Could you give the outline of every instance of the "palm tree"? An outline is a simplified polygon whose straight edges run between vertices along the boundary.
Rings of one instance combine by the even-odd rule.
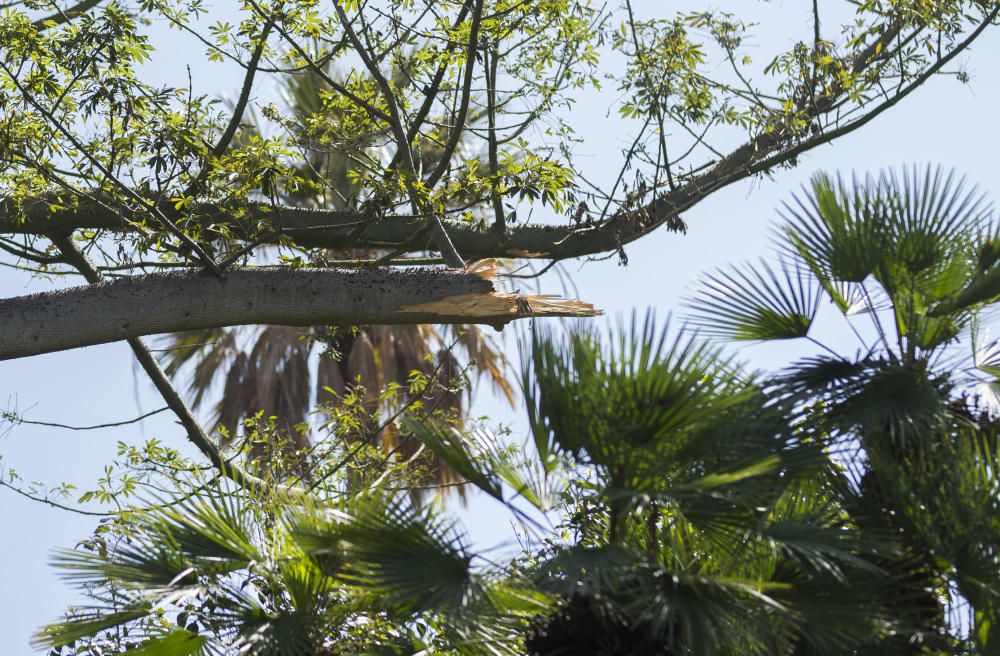
[[[967,190],[954,174],[914,168],[850,181],[817,174],[808,191],[786,207],[785,221],[777,233],[780,266],[740,265],[712,272],[689,302],[693,323],[707,333],[730,340],[761,341],[807,338],[824,350],[794,364],[774,382],[776,393],[804,408],[815,408],[809,422],[825,435],[824,443],[852,455],[842,460],[857,493],[855,513],[863,530],[891,532],[903,540],[909,559],[889,569],[899,582],[898,594],[919,593],[923,601],[912,618],[920,629],[893,642],[894,653],[995,653],[1000,647],[1000,524],[997,513],[1000,489],[998,342],[987,340],[985,327],[1000,296],[1000,232],[987,204],[975,190]],[[824,300],[845,318],[862,346],[854,355],[840,354],[813,337],[817,314]],[[948,634],[961,639],[963,647],[949,645]]]
[[[597,333],[580,330],[567,341],[536,332],[525,376],[534,449],[507,449],[487,434],[463,435],[455,424],[437,422],[422,412],[408,412],[401,423],[468,481],[510,508],[531,537],[523,554],[507,564],[473,552],[453,523],[402,493],[375,487],[344,501],[251,499],[244,491],[207,488],[182,501],[127,515],[115,530],[128,539],[104,550],[59,552],[57,563],[71,579],[104,593],[94,605],[38,633],[37,644],[80,656],[131,647],[136,654],[258,654],[300,656],[324,654],[591,655],[838,655],[876,653],[887,637],[911,631],[908,599],[898,596],[892,609],[880,601],[896,584],[873,560],[894,561],[902,555],[894,536],[862,532],[849,512],[858,497],[813,430],[802,427],[799,406],[772,392],[715,348],[661,334],[651,321],[614,334],[610,353]],[[549,530],[525,513],[526,503],[560,523]]]
[[[449,391],[461,387],[466,368],[485,378],[513,404],[514,392],[507,378],[507,364],[495,341],[474,324],[446,327],[402,325],[393,326],[293,328],[273,325],[255,329],[223,328],[176,334],[168,337],[163,359],[167,373],[175,377],[189,370],[192,405],[200,406],[217,380],[225,381],[215,410],[216,424],[224,439],[232,442],[245,422],[259,415],[275,418],[277,430],[271,433],[292,451],[302,453],[311,446],[308,431],[310,410],[315,406],[338,406],[350,390],[362,389],[365,409],[373,418],[348,438],[394,449],[404,457],[412,455],[418,443],[400,436],[391,423],[383,426],[374,417],[380,410],[389,415],[410,399],[404,394],[387,403],[380,393],[391,384],[405,385],[414,372],[435,377],[442,391],[437,400],[439,406],[460,415],[464,409],[461,394]],[[386,157],[378,145],[385,135],[371,134],[331,140],[329,135],[320,135],[324,126],[337,126],[340,117],[322,101],[329,88],[320,73],[310,71],[284,77],[284,105],[299,133],[294,135],[302,150],[302,161],[293,165],[304,184],[281,199],[300,207],[349,208],[364,202],[362,187],[353,176],[362,162],[377,163]],[[314,264],[377,259],[383,252],[337,251],[299,253]],[[418,146],[430,170],[442,155],[441,141],[424,137]],[[234,146],[260,135],[263,129],[254,119],[234,141]],[[456,482],[453,472],[439,465],[433,468],[437,482],[446,485]],[[406,86],[413,82],[405,69],[396,69],[392,76],[395,85]],[[266,460],[262,444],[251,449],[256,461]],[[310,366],[318,350],[322,355],[316,368]],[[472,154],[459,150],[458,156],[468,158]],[[327,74],[338,77],[332,66]]]
[[[875,563],[879,557],[893,563],[900,554],[892,535],[862,534],[854,508],[858,499],[817,433],[802,421],[801,407],[773,391],[716,349],[688,338],[666,339],[649,322],[611,337],[611,354],[595,335],[581,332],[564,345],[547,338],[533,344],[534,380],[528,395],[534,442],[543,463],[567,462],[580,476],[569,485],[566,526],[574,540],[548,549],[535,573],[544,588],[557,593],[552,610],[534,625],[527,638],[528,654],[546,656],[566,653],[607,656],[634,654],[831,654],[880,653],[887,637],[910,630],[910,599],[899,595],[895,611],[878,604],[896,583]]]

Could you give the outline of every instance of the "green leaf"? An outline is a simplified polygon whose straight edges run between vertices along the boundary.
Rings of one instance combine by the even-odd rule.
[[[90,609],[79,611],[75,615],[63,622],[46,626],[32,637],[32,646],[36,648],[55,648],[72,643],[77,640],[95,635],[101,632],[147,616],[152,610],[152,606],[146,602],[114,612],[107,612],[103,609]]]
[[[201,656],[208,653],[207,649],[209,641],[207,636],[199,635],[178,627],[177,629],[147,640],[138,647],[123,652],[127,656]]]
[[[495,472],[489,470],[474,458],[466,443],[466,437],[454,426],[429,418],[419,418],[409,415],[405,415],[400,418],[401,426],[424,444],[436,455],[465,479],[487,494],[503,503],[503,490]]]
[[[786,224],[778,230],[785,250],[803,262],[821,282],[828,284],[838,281],[861,283],[874,272],[883,259],[887,237],[884,224],[876,219],[885,204],[872,189],[855,179],[851,188],[841,177],[834,179],[825,174],[818,174],[812,178],[811,191],[803,196],[794,196],[794,206],[786,203],[784,213]]]
[[[464,608],[475,589],[475,580],[469,568],[470,558],[462,538],[450,523],[443,521],[429,508],[417,508],[403,498],[372,496],[355,499],[340,513],[326,513],[304,510],[294,513],[290,519],[291,533],[299,539],[305,534],[308,540],[300,542],[307,553],[316,554],[317,548],[330,550],[335,544],[342,554],[342,567],[330,574],[344,584],[372,593],[382,607],[406,613],[428,610],[448,611]]]
[[[980,334],[978,328],[974,328],[972,337],[973,361],[976,368],[996,378],[1000,378],[1000,339],[989,341],[987,335]]]
[[[819,289],[813,282],[810,275],[799,268],[783,263],[778,274],[765,261],[757,267],[746,265],[720,269],[703,277],[697,293],[686,302],[691,323],[705,334],[736,340],[775,340],[805,337],[810,329],[818,307]]]
[[[669,326],[660,329],[651,313],[639,325],[634,317],[630,326],[619,326],[609,333],[607,353],[597,333],[583,328],[564,341],[540,328],[534,330],[530,361],[526,361],[522,373],[531,429],[543,467],[552,472],[561,455],[605,466],[622,466],[648,459],[670,442],[671,438],[712,420],[729,407],[741,403],[748,393],[749,381],[719,349],[683,336],[670,337]]]

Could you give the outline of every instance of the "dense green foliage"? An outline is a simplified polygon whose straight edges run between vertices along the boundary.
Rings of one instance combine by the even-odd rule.
[[[109,229],[130,233],[121,249],[106,249],[98,263],[117,271],[184,265],[222,269],[242,260],[260,243],[281,243],[287,261],[305,265],[323,257],[307,248],[318,243],[346,248],[391,248],[401,253],[437,250],[454,266],[458,256],[568,257],[615,250],[659,226],[683,228],[679,214],[723,185],[794,162],[799,154],[864,125],[946,67],[992,22],[998,8],[988,0],[871,0],[802,8],[801,24],[812,26],[787,50],[754,47],[754,12],[680,11],[624,1],[600,5],[584,0],[514,0],[336,2],[249,0],[216,7],[201,0],[146,0],[134,3],[81,2],[76,11],[33,19],[14,2],[0,13],[0,191],[8,201],[6,229],[31,235],[2,242],[8,251],[48,270],[62,262],[39,235],[54,231]],[[573,154],[585,137],[570,111],[581,98],[604,99],[633,137],[623,152],[617,179],[595,184]],[[171,48],[160,43],[174,37],[203,50],[203,64],[192,70],[186,86],[163,85],[146,71],[170,69]],[[291,112],[254,90],[273,80],[279,88],[316,87],[313,100]],[[279,204],[326,210],[305,223],[282,219]],[[207,69],[241,80],[233,89],[200,89]],[[549,232],[532,231],[534,214],[566,219]],[[239,127],[255,115],[263,129],[238,139]],[[303,158],[314,163],[336,158],[334,167],[302,168]],[[217,102],[220,95],[233,97],[229,107]],[[48,205],[49,221],[36,204]]]
[[[567,339],[536,330],[523,371],[533,448],[507,450],[488,432],[467,433],[445,417],[409,411],[399,423],[470,483],[508,508],[524,530],[521,554],[506,562],[476,553],[437,510],[380,479],[350,493],[295,500],[254,498],[236,490],[196,492],[184,502],[120,516],[97,545],[59,555],[59,565],[104,603],[38,635],[39,644],[55,646],[91,635],[67,653],[91,654],[94,645],[177,650],[170,653],[351,654],[388,653],[549,654],[990,654],[996,647],[996,596],[1000,591],[997,522],[1000,425],[994,417],[995,344],[983,342],[981,325],[996,297],[997,227],[979,196],[932,168],[847,183],[819,175],[809,193],[790,205],[778,239],[784,259],[778,268],[737,267],[712,274],[690,302],[693,324],[743,340],[810,338],[818,306],[832,307],[853,323],[865,348],[852,358],[825,351],[766,378],[746,372],[717,347],[659,329],[651,319],[603,336],[581,327]],[[953,363],[971,331],[977,377]]]
[[[531,548],[510,564],[478,556],[430,509],[378,484],[349,499],[292,505],[251,499],[238,492],[198,494],[187,502],[130,516],[110,533],[126,541],[101,544],[95,552],[63,551],[57,561],[74,579],[114,593],[103,605],[40,634],[40,644],[52,645],[119,626],[90,645],[144,644],[151,654],[176,644],[179,654],[229,648],[264,654],[442,653],[623,654],[654,653],[842,653],[845,647],[875,643],[888,633],[913,630],[905,617],[881,606],[889,581],[867,559],[876,553],[895,554],[895,543],[858,533],[844,509],[855,496],[818,441],[796,424],[793,408],[768,394],[716,350],[660,335],[652,323],[619,333],[618,351],[604,356],[598,335],[584,332],[565,345],[546,337],[534,343],[529,401],[539,455],[521,463],[484,433],[464,441],[454,428],[411,416],[404,419],[431,450],[521,518]],[[523,512],[525,503],[562,518],[555,532]]]
[[[202,457],[192,460],[159,441],[121,446],[119,457],[78,501],[103,519],[91,537],[55,561],[91,602],[36,634],[36,646],[69,656],[108,654],[458,654],[743,656],[992,654],[1000,648],[998,535],[1000,346],[985,337],[991,307],[1000,296],[1000,231],[982,201],[944,173],[916,170],[850,183],[823,175],[786,210],[776,265],[742,265],[709,274],[690,302],[690,325],[671,331],[641,321],[607,333],[579,325],[564,337],[535,325],[522,372],[530,435],[523,447],[463,416],[460,399],[470,370],[450,353],[457,343],[512,398],[499,353],[475,330],[343,325],[263,328],[249,349],[228,324],[174,337],[164,371],[136,333],[129,346]],[[92,286],[117,277],[138,289],[165,274],[224,281],[234,267],[352,268],[358,280],[378,281],[381,267],[448,265],[427,278],[471,280],[480,294],[461,295],[469,322],[498,323],[534,316],[546,298],[484,293],[484,258],[535,259],[546,269],[562,259],[599,254],[626,256],[625,246],[659,228],[683,231],[682,213],[728,184],[797,163],[800,154],[862,127],[951,65],[999,16],[996,0],[864,0],[801,8],[804,30],[789,48],[755,47],[752,11],[695,11],[622,0],[602,4],[584,0],[245,0],[213,6],[202,0],[84,1],[43,16],[52,3],[19,0],[0,8],[0,247],[11,265],[34,274],[80,276]],[[433,494],[459,486],[491,496],[519,526],[518,554],[474,550]],[[611,175],[597,181],[578,155],[587,138],[571,110],[596,98],[606,101],[626,143]],[[706,338],[742,341],[809,339],[822,352],[769,375],[749,372]],[[818,312],[838,309],[861,342],[858,354],[840,354],[815,336]],[[226,379],[216,422],[204,427],[168,378],[192,367],[194,405],[210,399],[213,380]],[[173,65],[170,37],[196,44],[204,58],[177,85],[156,76]],[[41,493],[4,468],[0,485],[72,510],[70,484]],[[498,322],[477,315],[483,297],[512,305]],[[232,89],[204,88],[207,67],[237,79]],[[372,281],[357,301],[393,298]],[[972,340],[972,368],[960,365],[959,349]],[[266,81],[285,91],[285,103],[260,91]],[[313,369],[314,344],[327,356]]]

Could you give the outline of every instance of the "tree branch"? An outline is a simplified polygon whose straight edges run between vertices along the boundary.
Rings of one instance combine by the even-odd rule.
[[[466,53],[466,63],[462,83],[459,107],[452,122],[452,127],[447,141],[444,146],[438,166],[425,181],[429,187],[434,187],[443,176],[451,165],[453,155],[461,140],[466,124],[472,92],[476,58],[476,52],[479,46],[479,38],[483,8],[483,0],[475,0],[475,6],[472,15],[469,40]]]
[[[802,139],[776,132],[763,133],[729,153],[706,170],[640,206],[623,207],[605,220],[575,224],[552,225],[536,224],[509,226],[506,234],[467,222],[442,221],[442,230],[457,252],[470,259],[501,257],[561,259],[611,252],[661,227],[677,231],[685,227],[679,215],[722,187],[789,162],[803,153],[849,133],[891,108],[965,50],[998,15],[995,8],[965,39],[897,93],[851,121]],[[263,204],[251,207],[240,220],[213,204],[202,204],[191,213],[191,223],[230,225],[249,235],[248,225],[263,224],[264,228],[277,229],[276,216],[281,215],[281,233],[305,248],[384,248],[402,253],[429,251],[428,220],[437,218],[415,214],[388,216],[377,220],[358,211],[316,210],[290,207],[272,208]],[[115,215],[95,200],[81,200],[79,206],[51,211],[45,199],[27,201],[22,215],[10,202],[0,203],[0,233],[40,234],[81,229],[123,231],[135,231],[144,217]],[[900,26],[892,24],[851,62],[851,69],[858,74],[886,56],[885,44],[900,32]],[[835,110],[845,91],[839,91],[810,104],[810,117],[816,120]]]
[[[498,327],[518,318],[558,316],[586,317],[600,314],[593,306],[579,301],[497,292],[492,281],[494,268],[490,262],[475,270],[379,269],[374,270],[294,269],[271,267],[232,270],[223,278],[200,272],[150,274],[43,293],[0,300],[0,360],[28,356],[126,339],[156,364],[138,336],[245,324],[275,324],[292,326],[431,323],[444,324],[489,324]]]
[[[390,120],[390,127],[399,148],[405,168],[412,178],[405,183],[414,213],[419,213],[426,205],[415,190],[413,186],[417,171],[398,101],[390,83],[366,49],[354,29],[348,16],[338,0],[334,0],[333,4],[345,34],[378,86],[388,108]],[[453,267],[464,267],[464,261],[451,239],[440,218],[435,213],[428,216],[430,228],[439,251],[446,262]],[[474,30],[478,32],[478,17],[474,15]],[[476,0],[481,15],[482,0]]]
[[[33,21],[32,25],[37,28],[41,29],[53,25],[61,25],[70,22],[79,16],[87,12],[99,4],[101,0],[82,0],[69,8],[62,10],[58,10],[43,18]]]
[[[113,427],[119,427],[132,424],[137,423],[147,418],[163,412],[170,409],[165,406],[156,410],[148,412],[131,419],[113,422],[83,426],[36,420],[30,420],[14,413],[8,412],[2,413],[2,418],[16,425],[22,424],[64,429],[76,431],[83,431],[98,430]]]

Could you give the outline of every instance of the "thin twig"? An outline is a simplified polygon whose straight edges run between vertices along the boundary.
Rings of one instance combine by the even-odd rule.
[[[11,413],[3,413],[2,418],[16,424],[23,424],[57,428],[78,431],[85,431],[116,427],[137,423],[147,418],[161,413],[170,409],[168,405],[128,420],[85,426],[77,426],[59,423],[34,420],[29,420]]]

